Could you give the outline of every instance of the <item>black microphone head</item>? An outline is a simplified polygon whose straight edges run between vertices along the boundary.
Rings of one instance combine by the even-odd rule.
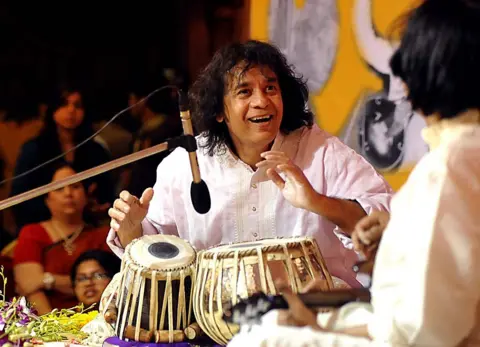
[[[191,197],[192,203],[194,208],[198,213],[203,214],[207,213],[210,209],[211,205],[211,201],[209,191],[207,185],[202,179],[199,183],[192,182],[191,187]]]

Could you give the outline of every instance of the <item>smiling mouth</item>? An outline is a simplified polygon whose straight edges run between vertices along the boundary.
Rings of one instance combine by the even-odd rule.
[[[273,117],[273,115],[266,115],[268,116],[254,117],[253,117],[248,120],[254,123],[265,123],[270,121]]]
[[[85,291],[84,295],[86,296],[84,297],[91,298],[93,297],[98,293],[94,290],[87,290],[88,291]]]

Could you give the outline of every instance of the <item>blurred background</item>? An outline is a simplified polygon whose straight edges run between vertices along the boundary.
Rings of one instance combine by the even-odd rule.
[[[21,2],[7,0],[0,2],[0,39],[2,43],[0,50],[0,159],[2,179],[9,178],[14,174],[22,146],[41,132],[52,95],[73,86],[81,90],[83,106],[96,129],[115,114],[128,105],[132,93],[143,94],[148,93],[165,84],[173,84],[186,87],[207,63],[216,49],[229,42],[248,39],[250,1],[238,0],[183,0],[152,2],[143,1],[119,3],[94,2],[90,3]],[[117,136],[118,140],[107,139],[112,159],[132,150],[134,139]],[[19,228],[8,208],[3,213],[1,224],[8,234],[16,235]],[[140,130],[128,126],[128,120],[133,115],[126,113],[119,117],[118,124],[131,133]],[[0,185],[0,199],[6,198],[11,192],[11,182]],[[165,104],[164,92],[156,99],[152,97],[152,103]],[[175,99],[169,109],[175,113]],[[107,130],[104,138],[112,134]]]
[[[419,134],[425,124],[410,109],[395,80],[386,67],[398,39],[393,28],[398,18],[415,4],[415,0],[390,1],[380,0],[177,0],[156,2],[76,3],[35,2],[28,3],[6,0],[0,3],[0,173],[1,181],[22,173],[70,148],[102,126],[115,114],[161,86],[173,84],[187,89],[218,48],[230,42],[258,39],[276,44],[307,80],[310,88],[310,107],[314,110],[318,124],[327,131],[338,136],[372,163],[397,190],[402,185],[414,165],[428,149]],[[88,146],[75,157],[64,158],[79,171],[151,146],[181,132],[175,93],[159,92],[148,101],[123,114]],[[165,155],[159,155],[111,172],[97,182],[88,182],[88,195],[100,225],[105,224],[106,210],[99,207],[112,202],[120,190],[126,188],[137,194],[154,182],[156,167]],[[22,226],[48,218],[35,207],[24,205],[0,211],[0,249],[16,237]],[[20,179],[0,184],[0,200],[50,182],[52,175],[39,171]],[[75,117],[84,117],[83,125],[63,134],[58,131],[62,116],[65,112],[76,116],[66,121],[75,123]]]

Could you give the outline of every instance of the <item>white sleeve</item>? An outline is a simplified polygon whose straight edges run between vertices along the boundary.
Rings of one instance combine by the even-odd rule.
[[[354,19],[353,28],[356,36],[356,40],[362,55],[367,62],[369,64],[379,72],[385,74],[391,74],[391,70],[389,64],[391,56],[393,55],[394,49],[390,43],[376,34],[373,27],[372,10],[371,0],[355,0],[354,11]]]
[[[478,211],[478,203],[480,199],[480,155],[462,150],[451,154],[447,165],[438,166],[433,170],[429,169],[435,162],[428,162],[423,171],[415,173],[408,189],[400,193],[400,200],[393,202],[390,223],[385,232],[377,259],[379,272],[375,267],[372,297],[373,297],[374,317],[369,326],[370,335],[377,341],[394,341],[402,345],[456,347],[468,336],[476,323],[478,306],[480,298],[480,276],[478,264],[480,264],[480,215]],[[394,275],[398,278],[396,285],[392,286]],[[376,275],[380,283],[376,289]],[[436,162],[443,160],[437,155]]]
[[[371,346],[371,341],[368,339],[330,332],[322,332],[313,330],[307,326],[301,328],[280,326],[276,324],[277,315],[275,311],[271,311],[262,318],[262,324],[248,329],[244,327],[230,342],[227,347],[295,347],[299,346],[306,347],[316,347],[320,346],[339,347],[364,347]]]
[[[177,226],[175,222],[174,212],[175,208],[174,203],[177,202],[181,203],[178,199],[174,200],[174,192],[181,189],[181,180],[175,180],[174,178],[180,176],[178,172],[183,165],[176,165],[176,155],[175,151],[161,161],[157,169],[157,175],[156,182],[153,187],[154,191],[154,195],[152,200],[146,217],[142,222],[143,235],[153,235],[158,233],[174,235],[178,235]],[[122,257],[124,250],[115,231],[110,229],[107,239],[107,244],[117,256]]]

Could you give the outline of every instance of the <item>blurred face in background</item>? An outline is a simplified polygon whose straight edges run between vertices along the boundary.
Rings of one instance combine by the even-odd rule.
[[[95,260],[91,259],[83,262],[78,265],[74,285],[75,294],[78,300],[86,306],[90,306],[94,303],[99,303],[103,292],[111,280],[104,268]]]
[[[130,93],[129,95],[128,104],[130,108],[131,106],[130,112],[133,117],[138,119],[142,117],[142,115],[145,111],[146,107],[145,101],[142,102],[137,105],[134,105],[139,102],[142,98],[133,93]]]
[[[81,217],[87,204],[87,198],[85,189],[82,183],[76,183],[56,190],[49,193],[46,199],[46,203],[53,217]],[[77,172],[67,166],[56,171],[53,177],[53,182],[60,180],[75,174]]]
[[[84,108],[82,102],[82,98],[79,92],[73,92],[65,96],[64,100],[64,104],[54,111],[53,118],[58,127],[68,130],[74,130],[83,122],[84,118]]]

